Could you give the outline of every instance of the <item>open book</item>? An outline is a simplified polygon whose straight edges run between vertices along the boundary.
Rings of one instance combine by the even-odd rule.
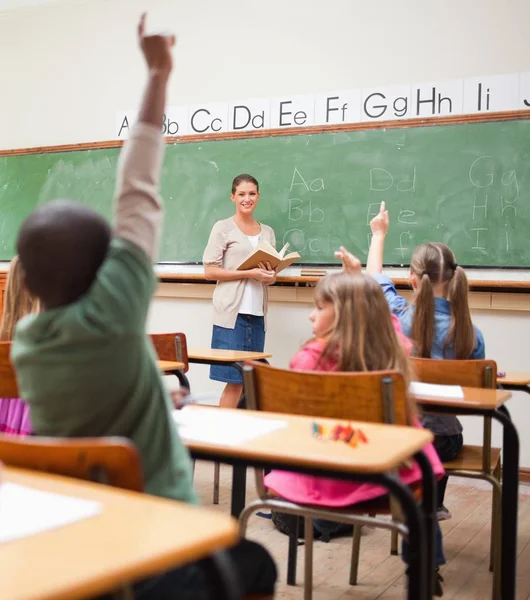
[[[261,241],[258,246],[247,258],[244,262],[237,267],[237,270],[247,270],[259,267],[260,262],[264,264],[268,262],[277,273],[294,263],[300,256],[298,252],[292,252],[286,255],[289,244],[285,245],[279,253],[271,245],[264,241]]]

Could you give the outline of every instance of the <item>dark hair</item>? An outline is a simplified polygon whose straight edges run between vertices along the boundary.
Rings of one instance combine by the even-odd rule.
[[[259,192],[259,184],[256,178],[249,174],[241,174],[234,178],[232,184],[231,193],[234,194],[236,193],[236,188],[242,183],[246,182],[254,184]]]
[[[54,308],[70,304],[76,301],[89,290],[107,253],[111,237],[111,229],[106,220],[92,210],[78,203],[65,200],[57,200],[44,204],[29,215],[22,225],[17,240],[18,255],[23,269],[26,286],[33,295],[41,300],[46,309]]]
[[[453,252],[446,245],[439,243],[428,243],[417,246],[411,258],[411,270],[418,278],[418,288],[415,300],[415,310],[412,325],[411,338],[415,344],[417,357],[430,358],[435,323],[434,318],[434,295],[433,284],[446,283],[446,296],[451,305],[451,323],[449,333],[444,345],[444,352],[451,345],[455,359],[468,359],[472,354],[476,341],[468,303],[468,282],[464,270],[457,265]]]

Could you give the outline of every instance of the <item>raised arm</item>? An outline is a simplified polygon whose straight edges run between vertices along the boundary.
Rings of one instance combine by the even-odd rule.
[[[371,220],[370,225],[372,233],[372,237],[367,260],[366,272],[371,275],[376,275],[382,273],[385,238],[389,227],[389,216],[385,206],[384,200],[381,204],[379,213]]]
[[[142,249],[152,261],[155,257],[159,235],[162,224],[162,207],[159,195],[159,186],[163,157],[164,145],[161,133],[166,97],[167,84],[172,68],[171,49],[175,42],[175,37],[158,35],[145,36],[145,13],[141,18],[138,28],[138,41],[147,64],[148,76],[138,120],[120,156],[117,181],[116,198],[115,235],[129,241]]]

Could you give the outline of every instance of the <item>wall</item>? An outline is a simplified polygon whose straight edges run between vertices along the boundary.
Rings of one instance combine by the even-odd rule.
[[[472,76],[530,71],[530,51],[526,25],[530,20],[530,4],[525,0],[447,0],[440,2],[380,0],[376,2],[353,0],[269,0],[263,3],[246,0],[178,2],[171,0],[69,0],[46,6],[0,13],[0,72],[3,92],[0,96],[0,146],[8,148],[114,139],[116,111],[136,107],[145,71],[135,46],[135,28],[140,11],[149,8],[151,28],[173,29],[179,35],[179,46],[168,101],[172,105],[330,91],[389,84],[422,82]]]
[[[246,0],[177,2],[169,0],[69,0],[46,6],[0,13],[0,133],[0,149],[114,139],[116,112],[137,105],[145,71],[135,44],[135,27],[139,13],[148,6],[150,27],[176,30],[180,38],[168,102],[174,105],[356,88],[381,85],[530,71],[530,39],[526,30],[530,17],[530,3],[526,0],[451,0],[435,3],[418,0],[363,2],[356,0],[269,0],[263,4]],[[530,370],[526,342],[530,337],[530,312],[475,310],[474,317],[486,336],[489,356],[495,358],[504,369]],[[209,299],[158,298],[153,302],[149,326],[151,330],[185,330],[193,346],[209,346],[211,309]],[[283,366],[310,332],[307,322],[308,304],[278,302],[272,302],[267,347],[274,355],[274,363]],[[522,433],[530,424],[530,414],[526,407],[528,396],[518,395],[509,405]],[[216,388],[206,377],[206,368],[193,366],[190,377],[196,391]],[[474,442],[480,437],[480,425],[470,422],[466,424],[466,442]],[[530,468],[530,442],[523,441],[521,464]]]

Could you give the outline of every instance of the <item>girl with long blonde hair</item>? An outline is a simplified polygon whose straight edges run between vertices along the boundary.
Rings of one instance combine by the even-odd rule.
[[[2,318],[0,324],[0,342],[8,342],[12,340],[16,324],[23,317],[31,313],[39,311],[39,302],[31,296],[24,284],[22,271],[18,256],[15,256],[11,261],[4,298]],[[16,435],[26,435],[31,433],[31,426],[28,406],[19,398],[0,398],[0,433]]]
[[[371,276],[343,272],[328,275],[319,282],[315,290],[315,307],[310,316],[314,338],[304,345],[289,363],[292,370],[311,371],[363,372],[385,370],[396,370],[402,373],[407,387],[411,377],[407,352],[410,344],[396,328],[383,293],[378,283]],[[265,477],[265,484],[278,495],[292,502],[325,506],[329,508],[350,506],[382,496],[385,492],[384,488],[368,483],[354,483],[274,470]],[[399,473],[402,481],[409,485],[422,481],[419,467],[415,464],[410,468],[402,468]],[[423,449],[438,477],[444,475],[443,467],[431,443]],[[408,420],[410,425],[420,426],[414,401],[408,397]],[[442,547],[441,534],[438,527],[437,536],[437,565],[445,563]],[[315,528],[334,526],[327,521],[315,521]]]

